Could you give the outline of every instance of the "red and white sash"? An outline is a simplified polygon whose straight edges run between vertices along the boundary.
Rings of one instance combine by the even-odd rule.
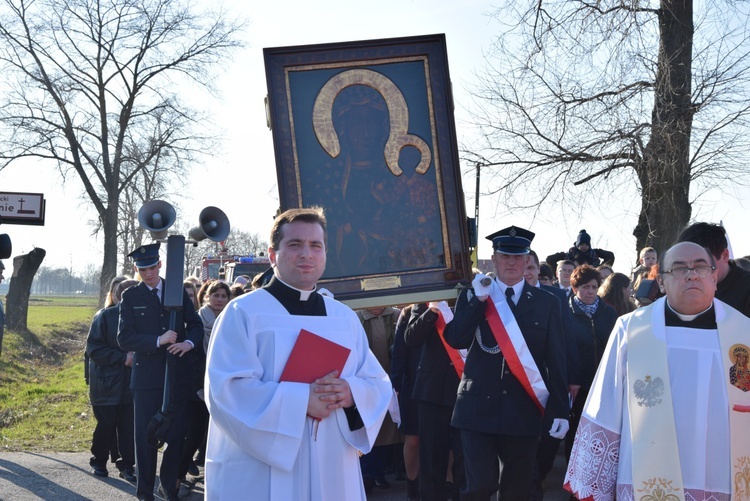
[[[441,301],[436,305],[439,311],[437,320],[435,326],[444,347],[457,373],[459,379],[461,379],[464,370],[465,360],[460,351],[448,345],[444,337],[444,331],[445,327],[453,318],[453,313],[448,305],[445,301]]]
[[[505,296],[500,291],[499,286],[493,280],[487,304],[485,315],[494,336],[512,374],[517,378],[540,412],[543,414],[549,394],[540,372],[531,354]]]

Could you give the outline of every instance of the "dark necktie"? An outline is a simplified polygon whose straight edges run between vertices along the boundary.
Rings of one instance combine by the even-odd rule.
[[[151,289],[151,293],[159,300],[158,290],[159,289],[155,287]]]
[[[512,298],[513,298],[514,294],[514,290],[512,287],[508,287],[505,291],[506,299],[507,297],[507,302],[512,311],[515,307],[515,304]]]

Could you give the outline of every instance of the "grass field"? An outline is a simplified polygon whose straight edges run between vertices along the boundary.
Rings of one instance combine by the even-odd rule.
[[[84,296],[53,297],[45,296],[32,296],[29,306],[28,334],[5,330],[0,358],[0,451],[85,451],[89,449],[95,422],[88,399],[88,389],[84,380],[84,366],[83,359],[86,337],[91,320],[96,310],[97,298]]]

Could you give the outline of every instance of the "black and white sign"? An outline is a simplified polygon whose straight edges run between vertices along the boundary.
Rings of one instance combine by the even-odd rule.
[[[0,224],[40,225],[44,225],[45,207],[46,202],[43,194],[35,193],[0,192]]]

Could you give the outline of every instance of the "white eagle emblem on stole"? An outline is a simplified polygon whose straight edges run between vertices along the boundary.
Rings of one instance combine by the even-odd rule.
[[[652,379],[650,375],[646,375],[645,380],[636,380],[633,387],[634,393],[638,401],[638,405],[641,406],[651,407],[659,404],[663,401],[660,397],[664,394],[664,381],[659,377]]]

